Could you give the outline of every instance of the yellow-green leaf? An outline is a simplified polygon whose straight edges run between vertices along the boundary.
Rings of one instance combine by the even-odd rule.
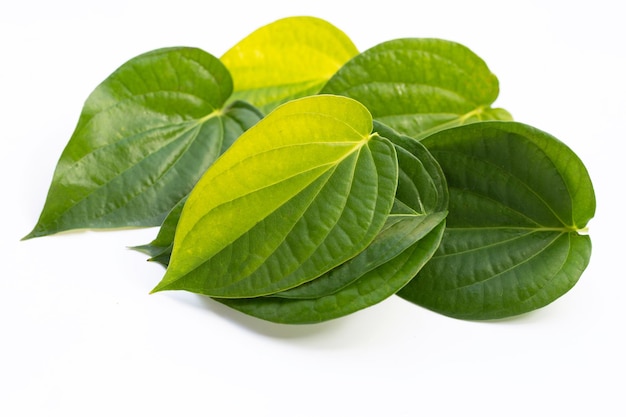
[[[282,291],[312,280],[356,255],[370,243],[382,228],[393,205],[398,175],[398,169],[395,149],[388,140],[372,133],[372,119],[365,107],[352,99],[336,96],[313,96],[289,102],[278,108],[239,138],[205,174],[189,196],[178,223],[170,262],[164,278],[154,290],[183,289],[212,296],[231,298],[253,297]]]
[[[248,101],[267,113],[280,104],[292,99],[317,93],[330,77],[346,62],[359,52],[345,33],[326,21],[318,18],[303,16],[280,19],[258,29],[242,40],[223,55],[221,59],[232,75],[234,86],[233,99],[239,99]]]

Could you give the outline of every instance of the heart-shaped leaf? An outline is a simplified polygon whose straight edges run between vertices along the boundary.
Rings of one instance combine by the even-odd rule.
[[[370,111],[375,119],[406,135],[419,139],[441,129],[481,120],[510,120],[511,116],[504,109],[494,109],[490,107],[499,94],[499,83],[483,60],[463,45],[440,39],[409,38],[393,40],[374,46],[351,59],[330,79],[321,92],[329,94],[339,94],[354,98],[364,104]]]
[[[421,144],[411,138],[403,137],[378,123],[375,131],[391,140],[395,144],[399,163],[398,187],[396,193],[396,202],[385,226],[370,245],[356,256],[320,277],[292,289],[267,296],[245,299],[216,299],[229,306],[250,315],[274,322],[294,324],[314,323],[338,318],[378,303],[394,294],[411,280],[430,258],[438,247],[444,228],[448,197],[444,176],[437,162]]]
[[[261,118],[261,114],[252,106],[239,102],[223,107],[231,93],[232,83],[227,70],[218,59],[201,50],[193,48],[168,48],[149,52],[132,59],[123,65],[94,90],[85,103],[78,124],[57,165],[46,201],[38,223],[26,239],[76,228],[105,228],[131,226],[158,226],[175,204],[188,194],[201,175],[236,138]]]
[[[439,165],[425,147],[413,139],[399,134],[388,127],[375,122],[375,131],[394,143],[398,160],[399,173],[394,206],[383,230],[372,244],[351,261],[351,266],[344,268],[339,268],[321,277],[292,289],[278,293],[273,295],[288,298],[315,298],[334,293],[367,272],[393,259],[427,234],[445,218],[448,204],[448,192],[444,175]]]
[[[373,134],[371,114],[361,104],[351,99],[337,96],[313,96],[289,102],[278,108],[242,136],[205,174],[188,197],[177,226],[170,262],[165,276],[154,291],[180,289],[218,297],[234,298],[259,296],[285,290],[313,279],[358,254],[370,243],[382,228],[393,205],[398,173],[395,149],[389,141]]]
[[[544,132],[523,124],[511,122],[482,122],[441,131],[421,141],[440,163],[448,181],[450,192],[450,208],[445,235],[436,254],[410,283],[398,293],[403,298],[443,314],[464,319],[494,319],[520,314],[545,306],[565,293],[576,283],[589,261],[591,250],[590,237],[580,233],[595,213],[595,196],[589,175],[579,158],[563,143]]]
[[[267,113],[279,105],[289,100],[318,93],[321,88],[336,71],[347,61],[359,52],[343,31],[322,19],[304,16],[298,16],[281,19],[256,30],[224,54],[221,59],[232,75],[234,82],[234,91],[233,98],[248,101]]]

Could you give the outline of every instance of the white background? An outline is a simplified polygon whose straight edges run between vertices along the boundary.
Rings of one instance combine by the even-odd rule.
[[[626,55],[624,17],[619,1],[379,1],[375,2],[305,1],[104,1],[4,1],[0,7],[0,141],[0,415],[5,416],[435,416],[625,416],[626,370],[624,332],[626,315],[623,241],[624,139]],[[148,50],[168,46],[198,46],[218,56],[257,27],[290,15],[312,15],[326,19],[347,33],[361,50],[398,37],[439,37],[463,43],[484,59],[500,80],[501,94],[496,104],[509,110],[517,120],[534,125],[560,138],[576,151],[591,171],[599,206],[589,229],[594,247],[590,265],[575,288],[548,307],[515,319],[487,323],[452,320],[394,298],[346,318],[314,326],[281,326],[249,318],[196,295],[171,292],[148,295],[164,271],[127,247],[151,241],[156,229],[69,233],[19,242],[38,219],[57,159],[73,131],[84,100],[94,87],[126,60]]]

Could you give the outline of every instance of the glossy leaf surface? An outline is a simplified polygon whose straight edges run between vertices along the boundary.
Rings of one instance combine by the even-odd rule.
[[[376,304],[389,297],[405,285],[433,254],[439,243],[445,226],[445,222],[438,222],[429,233],[420,238],[419,217],[408,216],[403,220],[394,224],[392,234],[401,233],[408,238],[420,239],[393,258],[375,268],[368,270],[357,267],[355,272],[360,274],[352,282],[336,292],[317,298],[293,299],[277,297],[262,297],[243,299],[215,299],[244,313],[273,322],[289,324],[311,324],[338,318]],[[350,261],[340,266],[339,274],[351,274],[355,264]],[[376,239],[386,239],[391,233],[386,236],[381,235]]]
[[[351,258],[364,249],[381,230],[393,205],[398,173],[395,149],[389,141],[372,134],[372,117],[361,104],[353,100],[337,96],[314,96],[290,102],[278,108],[242,136],[206,173],[189,196],[178,223],[170,262],[164,278],[154,290],[183,289],[212,296],[232,298],[259,296],[285,290],[313,279]]]
[[[589,261],[591,250],[590,237],[581,233],[595,213],[595,196],[589,175],[579,158],[564,144],[546,133],[522,124],[511,122],[483,122],[446,130],[430,136],[422,141],[441,165],[448,181],[450,192],[450,210],[447,221],[448,225],[441,246],[431,260],[409,284],[397,294],[408,300],[443,314],[459,318],[476,320],[501,318],[520,314],[545,306],[565,293],[576,283]]]
[[[232,75],[234,82],[234,98],[248,101],[267,113],[279,105],[289,100],[318,93],[331,76],[347,61],[359,52],[347,35],[331,24],[319,18],[299,16],[279,20],[257,29],[224,54],[221,59]]]
[[[289,298],[316,298],[333,293],[355,280],[365,273],[393,259],[427,234],[446,217],[448,201],[448,192],[444,175],[439,165],[425,147],[411,138],[402,135],[379,123],[375,123],[375,131],[394,143],[398,160],[399,172],[394,206],[385,228],[372,244],[351,261],[349,267],[341,268],[300,286],[273,295]]]
[[[338,318],[378,303],[394,294],[411,280],[430,258],[437,248],[443,233],[448,200],[447,189],[441,168],[427,150],[413,139],[401,136],[384,126],[377,125],[375,130],[389,139],[395,144],[399,163],[398,187],[396,193],[396,202],[384,228],[367,248],[353,258],[322,276],[293,289],[267,296],[247,299],[217,299],[221,302],[244,313],[274,322],[294,324],[314,323]]]
[[[132,226],[158,226],[176,203],[186,196],[205,170],[240,134],[258,121],[261,115],[254,107],[240,102],[224,107],[232,89],[232,82],[227,70],[218,59],[196,48],[169,48],[149,52],[132,59],[123,65],[94,90],[85,103],[76,128],[57,165],[46,201],[38,224],[27,237],[41,236],[75,228],[106,228]]]
[[[512,117],[505,110],[491,108],[499,93],[499,82],[483,60],[466,47],[457,43],[439,39],[408,38],[389,41],[368,49],[347,62],[324,86],[322,93],[346,95],[361,102],[369,109],[375,119],[404,134],[419,139],[438,130],[481,120],[508,120]]]

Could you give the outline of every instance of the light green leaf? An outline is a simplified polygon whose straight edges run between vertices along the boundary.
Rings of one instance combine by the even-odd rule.
[[[443,221],[447,212],[448,194],[444,176],[439,165],[425,147],[413,139],[398,134],[384,125],[375,123],[375,131],[394,143],[398,160],[399,173],[394,206],[384,228],[373,242],[362,252],[350,261],[350,266],[338,268],[321,277],[291,289],[273,295],[287,298],[318,298],[335,292],[356,280],[364,274],[393,259],[421,239]]]
[[[481,120],[511,120],[510,114],[502,109],[491,109],[491,105],[497,98],[499,91],[498,79],[491,72],[483,60],[463,45],[445,40],[410,38],[384,42],[358,55],[346,63],[324,86],[322,93],[344,95],[358,100],[368,108],[375,119],[406,135],[420,139],[438,130]]]
[[[448,201],[448,192],[443,173],[440,166],[424,146],[413,139],[399,134],[381,123],[374,122],[374,131],[393,142],[395,147],[399,164],[399,178],[392,213],[397,215],[401,214],[416,215],[447,211]],[[160,263],[167,268],[170,257],[176,229],[185,200],[180,202],[167,217],[163,223],[156,238],[148,244],[132,248],[152,256],[150,260]],[[387,222],[388,227],[394,222]]]
[[[218,297],[253,297],[282,291],[313,279],[351,258],[364,249],[382,228],[393,204],[398,172],[395,150],[390,141],[372,134],[372,117],[361,104],[351,99],[335,96],[313,96],[289,102],[278,108],[242,136],[205,174],[189,196],[178,223],[170,262],[164,278],[154,291],[180,289]]]
[[[279,105],[289,100],[317,93],[330,77],[347,61],[359,52],[351,41],[341,30],[319,18],[299,16],[281,19],[256,30],[224,54],[221,59],[232,75],[234,82],[234,98],[248,101],[267,113]]]
[[[395,145],[399,164],[398,186],[396,192],[396,203],[384,227],[371,244],[356,256],[320,277],[292,289],[267,296],[245,299],[216,299],[221,302],[244,313],[267,320],[282,323],[297,324],[314,323],[338,318],[378,303],[394,294],[411,280],[436,251],[443,233],[448,199],[445,179],[440,167],[423,145],[411,138],[401,136],[378,123],[375,127],[376,132],[392,141]]]
[[[252,106],[239,102],[224,106],[231,93],[232,83],[228,72],[218,59],[196,48],[168,48],[145,53],[125,63],[94,90],[85,103],[78,124],[57,165],[46,201],[38,223],[27,238],[47,235],[66,230],[81,228],[106,228],[132,226],[158,226],[176,203],[186,196],[205,170],[240,134],[258,121],[262,115]]]
[[[438,132],[422,141],[440,163],[447,178],[450,191],[450,210],[445,234],[441,246],[431,260],[409,284],[397,294],[408,300],[448,316],[476,320],[501,318],[521,314],[547,305],[567,292],[577,281],[589,262],[591,247],[590,237],[582,233],[595,212],[595,195],[587,170],[574,152],[556,138],[529,126],[512,122],[482,122]]]

